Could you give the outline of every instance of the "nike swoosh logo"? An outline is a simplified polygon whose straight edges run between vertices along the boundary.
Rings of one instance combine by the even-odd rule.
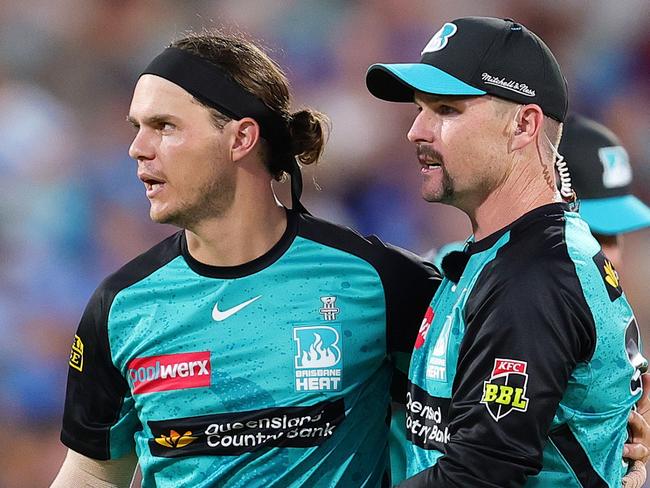
[[[216,321],[223,321],[244,308],[258,299],[262,297],[260,295],[240,304],[226,310],[220,311],[218,307],[219,306],[218,301],[214,306],[212,313],[212,318]]]

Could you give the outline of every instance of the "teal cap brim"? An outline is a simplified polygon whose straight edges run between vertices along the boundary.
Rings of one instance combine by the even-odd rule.
[[[366,84],[370,92],[376,97],[387,101],[400,102],[414,102],[414,91],[437,95],[478,96],[488,93],[476,88],[435,67],[424,63],[400,63],[396,64],[375,64],[370,67],[366,75]]]
[[[615,235],[639,230],[650,226],[650,207],[633,195],[595,199],[585,199],[580,201],[579,213],[588,224],[593,233],[608,235]]]

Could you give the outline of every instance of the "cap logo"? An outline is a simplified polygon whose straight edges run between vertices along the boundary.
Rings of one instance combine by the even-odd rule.
[[[454,35],[457,31],[457,26],[454,24],[449,22],[444,24],[442,28],[434,34],[434,35],[428,43],[424,48],[421,53],[422,56],[426,53],[438,51],[444,48],[448,43],[449,38]]]
[[[603,166],[603,185],[607,188],[616,188],[628,185],[632,180],[632,171],[629,162],[629,157],[625,149],[621,146],[612,146],[610,147],[603,147],[598,150],[599,158]]]
[[[529,97],[535,97],[536,93],[533,89],[529,88],[527,84],[521,83],[511,80],[507,80],[503,77],[500,78],[489,74],[484,72],[482,76],[483,83],[495,86]]]

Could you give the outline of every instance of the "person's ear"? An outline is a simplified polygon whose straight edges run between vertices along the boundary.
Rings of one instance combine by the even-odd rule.
[[[521,106],[515,115],[514,123],[515,125],[510,146],[512,150],[522,149],[528,145],[535,142],[542,129],[544,115],[540,107],[535,104]]]
[[[253,119],[249,117],[245,117],[241,119],[233,121],[231,129],[233,134],[230,151],[231,155],[231,159],[235,162],[241,160],[250,154],[256,146],[260,138],[260,128],[257,122]]]

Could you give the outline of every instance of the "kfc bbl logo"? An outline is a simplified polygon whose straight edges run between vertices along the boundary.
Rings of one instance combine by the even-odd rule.
[[[526,412],[529,400],[525,397],[528,377],[527,371],[527,362],[508,359],[496,358],[490,378],[484,382],[483,395],[480,403],[485,405],[489,413],[497,422],[504,417],[513,411]]]

